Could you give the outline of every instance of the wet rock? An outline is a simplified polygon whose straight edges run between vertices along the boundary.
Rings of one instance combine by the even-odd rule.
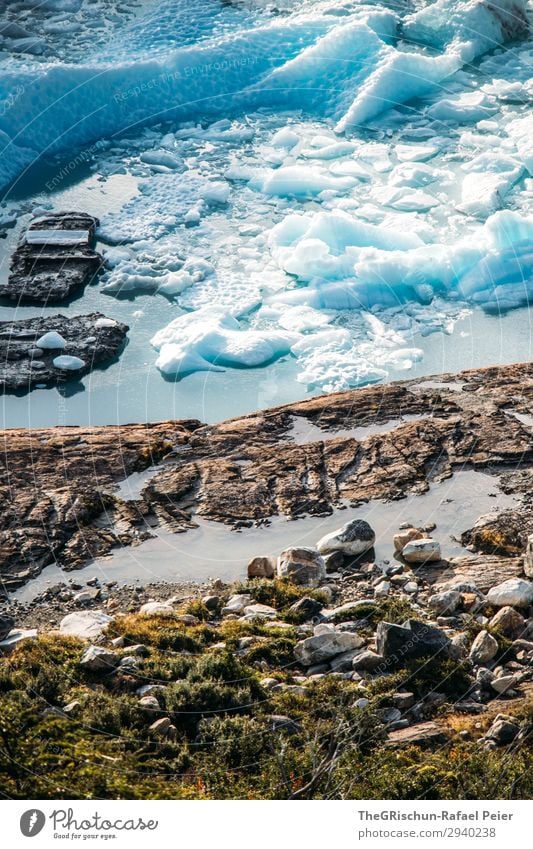
[[[47,215],[34,220],[22,236],[12,258],[8,282],[0,285],[0,297],[6,297],[19,303],[32,303],[51,304],[60,302],[77,290],[81,289],[95,277],[103,263],[102,257],[95,250],[95,232],[99,220],[85,213],[71,212],[61,212]]]
[[[500,607],[508,606],[521,608],[529,606],[533,601],[533,582],[517,578],[512,578],[490,589],[487,595],[488,602],[492,605]]]
[[[318,541],[317,546],[318,551],[323,555],[338,551],[342,552],[346,556],[358,556],[364,553],[373,547],[375,540],[375,533],[369,524],[365,520],[357,519],[347,523],[337,530],[324,536]]]
[[[62,383],[71,378],[78,379],[99,364],[113,360],[124,346],[128,325],[108,319],[100,313],[92,314],[69,317],[58,315],[0,322],[0,392],[10,392],[30,389],[37,384],[53,385]]]
[[[409,527],[394,535],[393,542],[395,552],[401,553],[406,545],[413,540],[424,538],[424,534],[419,530],[413,527]]]
[[[490,627],[498,631],[505,636],[512,638],[520,636],[524,630],[525,626],[525,621],[522,615],[512,607],[505,606],[500,608],[496,614],[492,618],[489,623]]]
[[[417,564],[424,564],[441,560],[441,555],[440,544],[436,541],[430,538],[415,539],[407,543],[402,550],[401,555],[404,560],[408,563]]]
[[[99,646],[90,646],[85,652],[82,657],[79,664],[84,669],[93,672],[109,672],[117,667],[120,662],[120,657],[114,652]]]
[[[62,619],[60,625],[60,632],[65,635],[77,637],[83,639],[92,639],[102,634],[112,620],[112,617],[100,610],[93,610],[89,611],[77,612],[69,614]]]
[[[275,557],[263,557],[259,556],[254,558],[248,563],[247,570],[248,579],[259,578],[275,578],[277,562]]]
[[[298,642],[295,647],[294,652],[296,659],[305,666],[309,666],[327,661],[340,654],[359,648],[363,645],[363,640],[358,635],[347,632],[342,632],[330,631],[313,636]]]
[[[8,636],[9,632],[13,629],[15,625],[15,621],[13,617],[4,613],[0,613],[0,640],[4,640]]]
[[[477,635],[472,644],[469,655],[471,661],[475,664],[483,664],[493,659],[497,653],[498,649],[498,644],[495,638],[490,635],[486,630],[481,630]]]
[[[277,575],[281,578],[286,578],[296,584],[308,586],[317,586],[326,575],[324,559],[315,548],[303,547],[294,547],[287,549],[280,554],[277,565]]]
[[[378,653],[384,657],[388,665],[394,665],[399,666],[404,659],[414,659],[437,655],[445,657],[450,655],[450,641],[441,630],[416,620],[410,619],[402,626],[385,622],[379,622],[376,631],[376,642]]]

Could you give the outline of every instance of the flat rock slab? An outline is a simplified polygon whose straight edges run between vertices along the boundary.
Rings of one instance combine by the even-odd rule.
[[[31,390],[36,384],[51,385],[62,383],[70,379],[76,379],[88,373],[96,366],[111,360],[119,353],[125,341],[128,326],[107,318],[100,312],[87,315],[69,317],[58,315],[7,322],[0,322],[0,393]],[[56,348],[41,348],[36,344],[44,335],[52,332],[58,333],[65,342],[64,346]]]
[[[481,592],[486,593],[490,588],[511,578],[521,577],[523,569],[523,562],[521,558],[481,554],[451,558],[444,569],[436,570],[432,573],[428,570],[420,573],[427,580],[435,580],[435,590],[445,590],[462,583],[473,583]]]
[[[433,722],[423,722],[406,728],[389,732],[385,746],[393,748],[399,748],[411,745],[415,745],[423,747],[429,747],[442,744],[446,742],[448,738],[445,730]]]
[[[101,255],[94,250],[96,228],[99,223],[98,219],[85,213],[73,212],[63,212],[44,216],[33,221],[23,235],[12,258],[8,282],[0,285],[0,296],[22,303],[59,303],[91,281],[101,267],[103,261]]]

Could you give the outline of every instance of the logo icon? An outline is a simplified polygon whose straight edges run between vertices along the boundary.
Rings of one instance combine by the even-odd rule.
[[[23,814],[20,819],[20,829],[23,835],[27,837],[33,837],[40,833],[44,826],[46,821],[45,813],[37,809],[30,809]]]

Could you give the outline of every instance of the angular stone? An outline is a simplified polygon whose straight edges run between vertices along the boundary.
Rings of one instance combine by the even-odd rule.
[[[518,725],[509,717],[498,715],[492,724],[486,735],[486,739],[495,741],[496,745],[507,745],[512,742],[518,734],[520,729]]]
[[[450,655],[450,642],[444,633],[439,629],[416,620],[409,620],[402,626],[381,621],[377,624],[376,641],[378,653],[384,657],[389,665],[399,666],[405,660],[438,655],[445,657]]]
[[[416,528],[410,527],[403,530],[393,536],[393,544],[396,553],[401,553],[406,545],[413,540],[424,538],[424,534]]]
[[[277,573],[278,577],[288,579],[294,583],[301,585],[317,586],[326,575],[324,559],[315,548],[303,547],[295,547],[287,549],[280,554],[277,565]]]
[[[295,647],[294,652],[296,659],[305,666],[310,666],[314,664],[319,664],[347,651],[359,648],[363,643],[362,638],[355,634],[348,632],[341,632],[334,631],[327,633],[323,633],[303,640],[297,643]]]
[[[162,717],[150,725],[149,729],[154,735],[162,738],[166,737],[171,727],[171,722],[170,718],[166,717]]]
[[[518,676],[512,675],[504,675],[497,678],[493,678],[489,685],[499,694],[503,694],[509,690],[515,688],[519,684],[519,680]]]
[[[309,619],[318,615],[322,609],[323,605],[316,600],[308,596],[304,596],[290,606],[289,611],[290,613],[295,614],[303,619]]]
[[[511,638],[517,638],[523,633],[525,626],[525,621],[522,615],[512,607],[505,606],[500,608],[496,614],[492,618],[489,623],[490,627],[498,631],[502,634]]]
[[[524,572],[527,577],[533,578],[533,533],[528,538],[524,560]]]
[[[257,603],[255,604],[249,605],[244,608],[244,614],[246,619],[254,620],[269,619],[275,619],[277,616],[277,611],[273,607],[266,605]]]
[[[90,646],[85,652],[82,657],[79,664],[84,669],[93,672],[109,672],[118,666],[120,659],[119,655],[103,647],[97,646]]]
[[[443,728],[432,722],[424,722],[413,725],[408,728],[389,732],[385,746],[393,748],[399,748],[411,745],[417,745],[421,747],[430,747],[445,743],[447,740],[447,735]]]
[[[436,541],[430,538],[423,538],[413,540],[405,545],[401,553],[402,558],[408,563],[417,564],[424,564],[441,560],[441,555],[440,544]]]
[[[486,631],[482,630],[477,635],[472,644],[469,654],[470,660],[475,664],[483,664],[493,659],[497,653],[498,649],[498,643],[496,639]]]
[[[451,614],[455,612],[461,604],[462,600],[462,596],[460,592],[452,590],[451,590],[435,594],[429,598],[428,603],[429,607],[433,609],[437,615]]]
[[[363,650],[365,651],[358,652],[353,659],[352,668],[357,671],[364,671],[373,672],[385,663],[383,656],[370,650]]]
[[[238,594],[230,597],[230,598],[226,604],[222,609],[222,615],[234,614],[241,615],[244,611],[245,607],[252,603],[252,597],[248,594]]]

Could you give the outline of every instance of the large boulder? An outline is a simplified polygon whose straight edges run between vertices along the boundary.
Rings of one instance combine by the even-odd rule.
[[[296,644],[294,651],[296,659],[305,666],[309,666],[322,663],[330,660],[336,656],[360,648],[363,644],[362,638],[356,634],[349,632],[339,632],[331,630],[305,639]]]
[[[60,632],[65,635],[77,637],[83,639],[92,639],[102,634],[112,620],[112,617],[100,610],[92,610],[88,611],[76,612],[67,615],[62,620],[60,624]]]
[[[487,599],[490,604],[499,607],[509,606],[514,607],[526,607],[533,602],[533,582],[524,580],[519,578],[512,578],[490,589],[487,595]]]
[[[383,622],[378,623],[376,634],[377,652],[384,657],[389,665],[401,666],[403,661],[438,655],[448,657],[451,652],[451,643],[443,631],[420,621],[411,619],[407,621],[404,625],[400,625]]]
[[[293,548],[288,548],[279,555],[277,566],[277,571],[278,577],[288,579],[294,583],[302,585],[316,586],[326,576],[326,572],[324,559],[316,549],[308,547],[295,547]]]
[[[414,539],[407,543],[402,550],[401,555],[406,562],[412,564],[424,564],[441,560],[441,555],[440,544],[431,538],[427,537],[428,538]]]
[[[369,524],[365,520],[357,519],[347,523],[335,531],[325,535],[318,541],[317,546],[318,551],[322,554],[326,554],[337,551],[340,551],[347,556],[357,556],[371,549],[375,542],[375,533]]]

